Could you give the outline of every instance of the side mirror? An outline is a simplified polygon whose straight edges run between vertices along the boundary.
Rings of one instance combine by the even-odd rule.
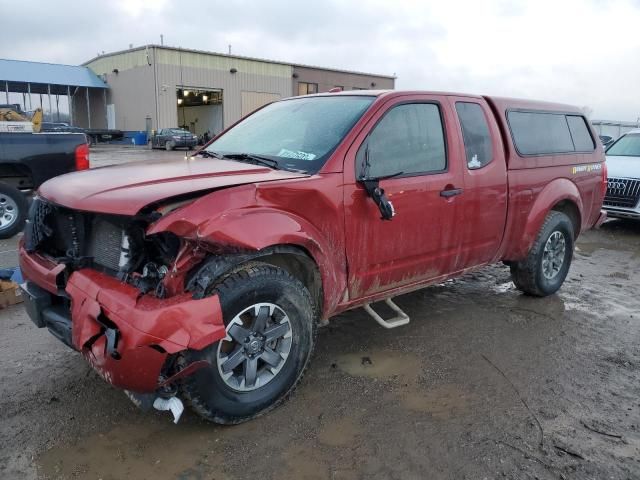
[[[358,161],[358,180],[364,187],[368,195],[376,204],[380,211],[382,220],[390,220],[394,217],[396,213],[392,203],[386,196],[384,191],[379,184],[381,180],[394,177],[402,174],[402,172],[384,176],[374,177],[370,177],[370,155],[368,141],[364,148],[362,161]]]
[[[368,195],[376,204],[380,211],[382,220],[391,220],[396,214],[395,210],[391,201],[386,197],[385,192],[379,185],[380,179],[362,179],[360,181],[363,185]]]

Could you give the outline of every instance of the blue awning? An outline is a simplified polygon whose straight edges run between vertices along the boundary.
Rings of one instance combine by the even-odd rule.
[[[5,89],[4,83],[8,82],[12,84],[22,84],[43,85],[98,88],[105,89],[109,86],[87,67],[58,64],[43,63],[24,61],[0,59],[0,92]]]

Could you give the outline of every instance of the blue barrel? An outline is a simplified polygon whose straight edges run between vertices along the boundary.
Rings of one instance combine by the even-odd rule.
[[[133,138],[133,143],[136,145],[146,145],[147,143],[147,136],[146,132],[136,132]]]

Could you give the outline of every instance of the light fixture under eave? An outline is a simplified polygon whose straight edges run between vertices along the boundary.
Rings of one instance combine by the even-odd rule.
[[[178,105],[181,105],[183,103],[183,99],[182,98],[178,98],[177,101]]]
[[[186,97],[189,95],[190,91],[188,90],[184,90],[183,92],[183,96]]]
[[[202,98],[203,103],[207,103],[209,98],[207,95],[203,95]]]

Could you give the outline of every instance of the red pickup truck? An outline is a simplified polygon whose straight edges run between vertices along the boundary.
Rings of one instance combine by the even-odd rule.
[[[240,423],[274,407],[290,393],[302,375],[313,350],[316,327],[338,313],[362,306],[384,327],[400,326],[410,320],[391,298],[457,276],[473,269],[501,261],[510,266],[515,285],[526,294],[545,297],[559,289],[570,267],[576,236],[605,220],[601,208],[607,182],[603,150],[590,124],[577,108],[566,105],[449,93],[383,91],[362,91],[297,97],[266,105],[220,135],[189,159],[122,165],[70,174],[45,182],[33,204],[20,251],[27,309],[33,321],[84,355],[105,380],[127,391],[135,400],[180,414],[183,399],[202,417],[220,423]],[[383,319],[374,303],[386,301],[396,317]]]

